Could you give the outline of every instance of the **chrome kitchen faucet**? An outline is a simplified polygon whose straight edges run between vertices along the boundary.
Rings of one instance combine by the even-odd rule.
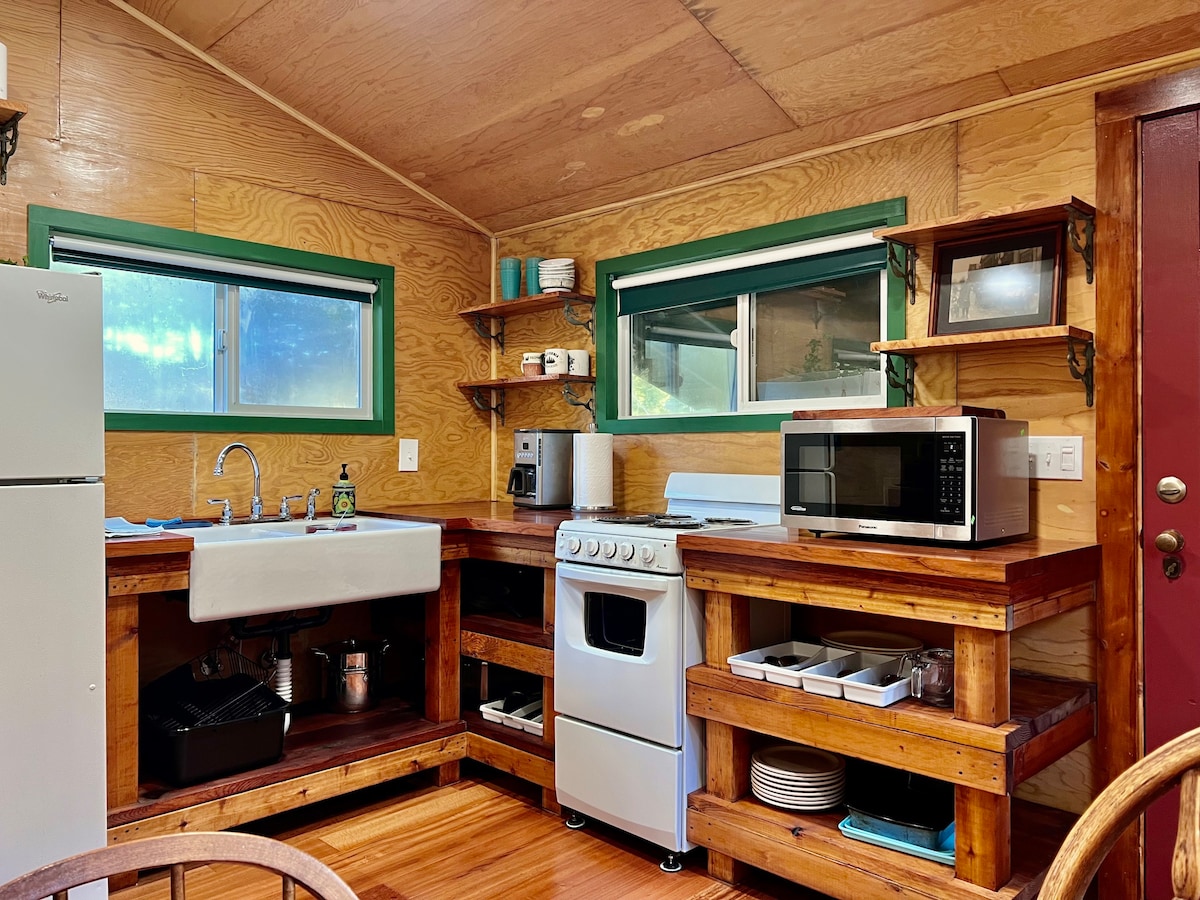
[[[258,522],[262,520],[261,482],[259,462],[253,452],[246,444],[239,442],[235,442],[229,444],[220,451],[213,470],[213,476],[223,476],[225,459],[229,452],[236,449],[244,450],[251,462],[253,473],[253,495],[251,499],[251,510],[249,522]]]

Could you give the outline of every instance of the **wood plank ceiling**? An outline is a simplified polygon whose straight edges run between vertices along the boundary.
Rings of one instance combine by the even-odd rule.
[[[681,184],[1132,63],[1200,47],[1200,2],[1186,0],[787,0],[344,0],[127,0],[133,6],[241,75],[495,232]]]

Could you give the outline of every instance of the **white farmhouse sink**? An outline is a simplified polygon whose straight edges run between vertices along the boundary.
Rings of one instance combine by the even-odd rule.
[[[201,622],[330,605],[437,590],[440,584],[441,528],[435,524],[359,517],[349,520],[356,530],[307,532],[312,526],[330,530],[338,523],[333,519],[252,523],[172,530],[194,539],[190,571],[189,618]]]

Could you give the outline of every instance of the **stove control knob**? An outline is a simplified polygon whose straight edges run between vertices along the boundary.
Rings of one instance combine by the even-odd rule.
[[[640,550],[639,555],[640,560],[645,563],[650,563],[654,561],[655,555],[654,549],[649,545],[643,545]]]
[[[595,556],[599,552],[599,543],[594,539],[587,539],[585,546],[585,551],[588,556]]]
[[[630,543],[622,543],[619,547],[620,555],[622,559],[627,561],[632,559],[634,555],[634,546]]]
[[[567,548],[570,553],[575,554],[579,552],[581,545],[580,539],[576,537],[570,537],[567,541]]]
[[[604,541],[602,545],[602,553],[607,558],[614,558],[616,551],[616,546],[614,542],[610,541]]]

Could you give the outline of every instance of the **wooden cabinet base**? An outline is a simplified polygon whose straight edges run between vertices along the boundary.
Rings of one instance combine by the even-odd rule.
[[[344,794],[394,778],[460,760],[466,756],[466,733],[461,733],[348,763],[312,772],[295,778],[242,791],[189,806],[110,827],[108,832],[109,844],[150,836],[195,831],[217,831]],[[130,814],[130,810],[110,812],[109,822]]]
[[[908,898],[1033,900],[1042,876],[1074,818],[1068,814],[1014,801],[1013,875],[1008,883],[995,892],[955,877],[955,868],[843,837],[837,826],[845,814],[804,815],[770,807],[752,798],[726,802],[704,792],[690,794],[687,815],[687,838],[710,850],[710,875],[727,881],[739,862],[760,868],[834,896],[862,900]]]

